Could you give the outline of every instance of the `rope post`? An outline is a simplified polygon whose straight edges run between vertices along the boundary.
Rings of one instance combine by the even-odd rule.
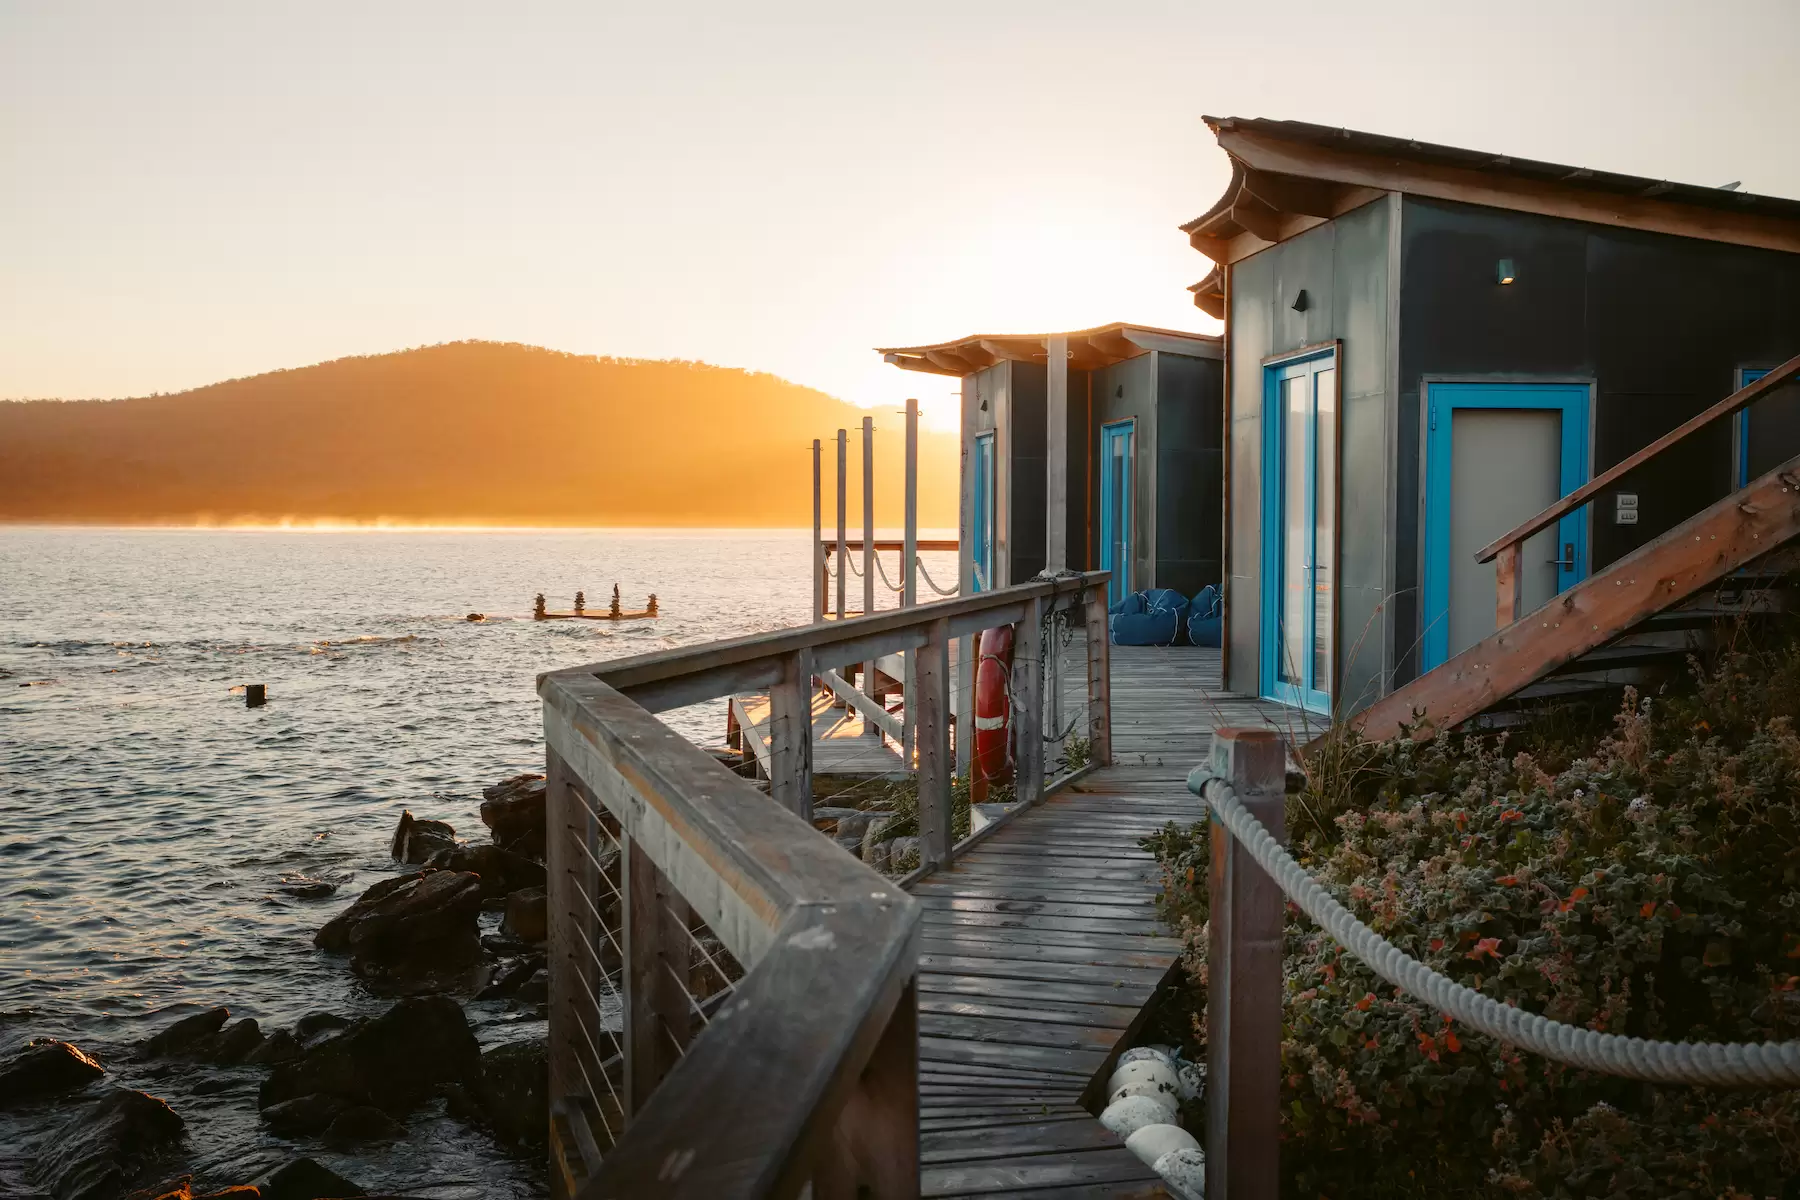
[[[826,612],[826,585],[827,568],[822,537],[822,514],[821,441],[815,438],[812,443],[813,492],[813,516],[812,539],[810,549],[813,583],[813,598],[810,622],[823,622]]]
[[[848,565],[847,530],[847,431],[841,427],[837,432],[837,500],[836,552],[837,572],[835,598],[836,606],[836,618],[841,622],[845,617],[846,591],[846,569]]]
[[[875,589],[876,558],[874,508],[874,429],[872,417],[865,416],[862,421],[863,611],[865,616],[873,614],[876,606]],[[877,666],[872,657],[863,663],[861,691],[873,702],[879,697],[875,681]],[[865,735],[876,739],[879,745],[884,736],[880,728],[871,721],[864,719]]]
[[[919,407],[916,397],[906,400],[905,419],[903,527],[900,606],[911,607],[918,604],[918,429]],[[904,652],[902,761],[910,769],[913,764],[916,722],[915,695],[917,687],[916,654],[910,650]]]
[[[1281,888],[1213,814],[1209,817],[1211,846],[1208,1017],[1209,1036],[1206,1194],[1216,1200],[1277,1200],[1279,1192],[1280,1048],[1282,1029],[1282,938],[1284,899]],[[1273,730],[1229,727],[1215,730],[1211,753],[1211,773],[1232,788],[1242,804],[1278,842],[1285,842],[1286,747]]]

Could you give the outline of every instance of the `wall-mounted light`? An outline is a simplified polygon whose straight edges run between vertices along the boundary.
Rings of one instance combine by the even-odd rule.
[[[1292,307],[1294,311],[1301,312],[1306,311],[1309,305],[1308,295],[1305,289],[1301,289],[1297,294],[1293,302]]]
[[[1122,384],[1121,384],[1116,387],[1115,396],[1116,399],[1123,399],[1125,393]]]
[[[1496,262],[1496,282],[1501,285],[1509,285],[1515,282],[1517,277],[1514,260],[1507,258],[1502,258]]]

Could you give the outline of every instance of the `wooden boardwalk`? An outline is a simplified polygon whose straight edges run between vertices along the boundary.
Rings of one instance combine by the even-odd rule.
[[[893,743],[869,734],[864,717],[852,708],[837,705],[830,693],[816,688],[811,695],[813,768],[814,774],[903,778],[908,774]],[[762,774],[767,775],[770,703],[766,693],[737,697],[731,702],[740,706],[740,725],[747,754],[753,754],[764,762]]]
[[[1173,969],[1180,945],[1154,916],[1159,870],[1137,840],[1167,823],[1199,820],[1200,804],[1186,790],[1185,777],[1210,751],[1212,730],[1225,725],[1271,725],[1285,732],[1294,717],[1283,707],[1224,692],[1219,688],[1219,652],[1210,648],[1112,648],[1114,766],[1098,770],[1015,818],[911,890],[925,908],[919,983],[922,1195],[1012,1197],[1162,1196],[1160,1181],[1083,1107],[1084,1093],[1127,1046],[1152,994]]]

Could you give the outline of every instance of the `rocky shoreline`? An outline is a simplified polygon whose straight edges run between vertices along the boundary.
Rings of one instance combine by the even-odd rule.
[[[264,1029],[252,1018],[234,1020],[224,1005],[183,1016],[130,1049],[132,1064],[153,1063],[172,1072],[215,1067],[267,1069],[254,1098],[263,1128],[301,1151],[311,1144],[335,1151],[378,1149],[405,1132],[407,1122],[431,1105],[515,1154],[541,1153],[548,1122],[547,1001],[544,777],[527,773],[485,788],[481,812],[489,840],[462,842],[448,823],[401,814],[390,848],[396,864],[408,870],[375,883],[316,933],[314,946],[340,956],[371,993],[393,1000],[379,1015],[348,1017],[324,1011],[308,1013],[288,1028]],[[253,1179],[197,1179],[185,1167],[187,1119],[149,1092],[114,1083],[106,1062],[70,1042],[40,1037],[0,1061],[0,1109],[69,1112],[31,1152],[30,1184],[56,1200],[196,1200],[205,1197],[275,1200],[336,1200],[370,1193],[303,1154]],[[465,1001],[504,1004],[532,1034],[482,1049],[463,1006]],[[328,880],[291,880],[282,885],[292,895],[324,900],[337,890]],[[484,914],[500,913],[498,931],[482,934]]]

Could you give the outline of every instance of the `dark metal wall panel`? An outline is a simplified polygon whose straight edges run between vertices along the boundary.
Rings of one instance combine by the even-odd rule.
[[[1416,587],[1419,571],[1420,393],[1426,378],[1588,380],[1596,387],[1591,435],[1594,472],[1605,469],[1731,392],[1738,367],[1772,365],[1800,351],[1800,256],[1411,197],[1403,205],[1400,359],[1404,405],[1399,511],[1408,515],[1397,537],[1397,584]],[[1652,539],[1732,489],[1733,448],[1728,424],[1721,423],[1622,480],[1619,489],[1639,495],[1639,524],[1619,527],[1604,496],[1592,516],[1591,565],[1601,567]],[[1496,281],[1497,262],[1511,258],[1517,279],[1504,287]],[[1403,627],[1417,639],[1417,607],[1409,604]],[[1417,673],[1410,657],[1402,663],[1401,682]]]
[[[1264,359],[1339,340],[1339,585],[1337,594],[1338,696],[1358,708],[1381,695],[1390,655],[1383,615],[1392,573],[1392,404],[1387,366],[1390,351],[1389,242],[1392,210],[1385,200],[1364,206],[1233,265],[1228,332],[1232,365],[1228,420],[1231,462],[1230,526],[1228,682],[1233,689],[1254,693],[1260,684]],[[1305,290],[1304,309],[1293,307]]]
[[[1156,585],[1192,595],[1207,585],[1220,583],[1223,500],[1223,362],[1168,353],[1157,354],[1157,473],[1155,571]]]
[[[1009,451],[1009,531],[1010,535],[1009,582],[1021,583],[1039,574],[1047,564],[1047,368],[1039,363],[1013,362],[1011,376],[1011,443]]]
[[[1090,512],[1090,473],[1096,466],[1092,447],[1098,440],[1091,419],[1091,372],[1071,368],[1068,375],[1067,485],[1068,496],[1066,545],[1069,568],[1077,570],[1094,569],[1089,547],[1091,539],[1090,528],[1097,523],[1097,513]]]

